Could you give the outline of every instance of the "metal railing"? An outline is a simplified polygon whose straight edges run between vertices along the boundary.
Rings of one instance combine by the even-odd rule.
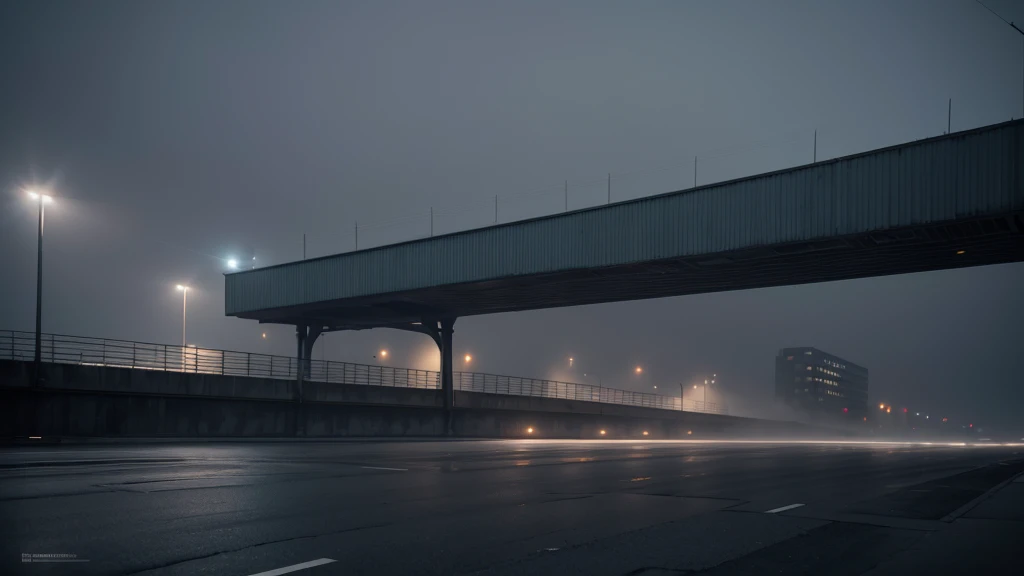
[[[673,410],[683,410],[726,414],[726,410],[711,402],[698,402],[687,400],[681,403],[681,398],[592,385],[537,379],[468,372],[454,372],[454,389],[474,392],[565,399],[637,406]]]
[[[293,357],[200,348],[195,347],[51,334],[43,334],[40,347],[42,361],[49,363],[116,367],[176,372],[295,380],[298,376],[299,361]],[[716,404],[686,400],[681,403],[680,398],[583,384],[469,372],[453,372],[453,383],[456,390],[486,393],[566,399],[698,412],[728,413]],[[345,384],[427,389],[440,389],[440,372],[432,371],[309,359],[304,377],[305,381]],[[0,359],[33,361],[35,349],[35,333],[20,331],[0,331]]]

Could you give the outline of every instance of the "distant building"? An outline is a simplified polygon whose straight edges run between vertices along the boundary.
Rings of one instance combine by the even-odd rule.
[[[776,400],[814,416],[827,416],[842,417],[860,420],[868,416],[868,392],[869,382],[868,369],[813,347],[783,348],[776,358],[775,391]]]

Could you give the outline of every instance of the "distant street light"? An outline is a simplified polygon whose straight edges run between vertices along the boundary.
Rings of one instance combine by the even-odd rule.
[[[261,336],[263,340],[267,338],[267,335],[264,331]]]
[[[641,374],[643,371],[642,367],[640,366],[636,366],[635,371],[636,374]]]
[[[238,268],[238,262],[237,260],[232,258],[227,261],[227,264],[230,270],[237,270]]]
[[[574,362],[574,358],[573,357],[569,357],[569,366],[572,367]]]
[[[34,191],[29,191],[27,195],[38,203],[38,234],[37,257],[37,279],[36,312],[35,348],[34,357],[34,385],[39,386],[41,375],[41,346],[42,342],[41,333],[42,284],[42,264],[44,220],[44,205],[54,202],[51,196]]]
[[[182,346],[183,352],[186,345],[186,330],[187,308],[187,292],[191,289],[187,286],[179,284],[175,288],[183,293],[183,304],[182,327]]]
[[[464,362],[468,364],[469,363],[472,361],[472,357],[470,354],[466,354],[464,357]]]

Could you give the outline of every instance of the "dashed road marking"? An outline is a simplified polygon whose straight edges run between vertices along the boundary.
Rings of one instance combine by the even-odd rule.
[[[765,513],[771,514],[778,513],[803,506],[805,505],[801,503],[793,504],[781,507],[766,511]]]
[[[362,466],[361,468],[368,469],[380,470],[397,471],[408,471],[408,469],[397,468],[383,467],[366,466]]]
[[[293,565],[251,575],[252,576],[277,576],[335,562],[337,560],[326,558],[319,559]]]

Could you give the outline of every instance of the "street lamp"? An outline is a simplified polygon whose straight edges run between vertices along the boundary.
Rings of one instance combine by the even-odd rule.
[[[190,289],[190,287],[180,284],[175,287],[183,293],[183,304],[182,327],[182,346],[183,354],[186,347],[186,329],[187,307],[187,293]]]
[[[464,362],[468,364],[469,363],[472,361],[472,357],[470,354],[466,354],[464,357]]]
[[[233,270],[237,270],[238,266],[238,262],[236,259],[232,258],[227,260],[227,265],[229,269]]]
[[[42,260],[44,221],[44,205],[53,202],[52,197],[35,191],[28,191],[29,197],[38,202],[38,232],[37,265],[36,322],[34,362],[35,366],[34,385],[39,386],[41,373],[41,317],[42,295]]]

